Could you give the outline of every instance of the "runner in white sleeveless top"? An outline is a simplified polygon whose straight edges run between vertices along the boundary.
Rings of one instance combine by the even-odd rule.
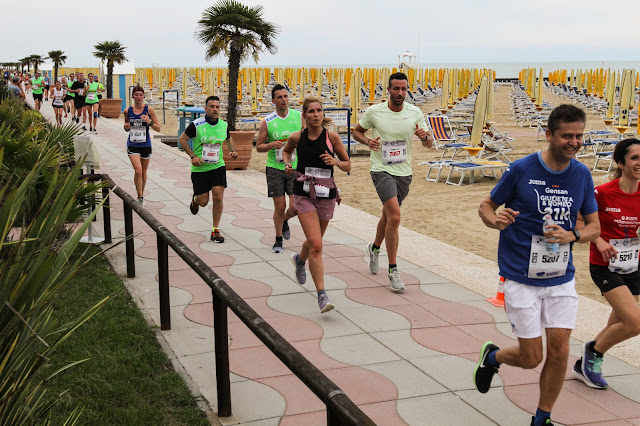
[[[55,114],[56,122],[58,126],[62,126],[62,116],[64,105],[65,92],[63,89],[60,81],[56,81],[55,86],[50,89],[49,96],[53,99],[52,104]]]

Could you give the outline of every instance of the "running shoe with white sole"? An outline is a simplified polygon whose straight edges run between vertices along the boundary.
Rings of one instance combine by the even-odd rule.
[[[369,243],[367,247],[367,253],[369,256],[369,268],[371,273],[373,274],[377,274],[379,267],[379,257],[380,249],[374,250],[373,249],[373,243]]]
[[[487,393],[490,388],[493,375],[498,372],[498,368],[488,365],[487,360],[488,355],[493,351],[499,349],[499,348],[490,341],[486,341],[483,345],[480,352],[480,357],[475,369],[473,377],[475,386],[480,393]]]
[[[299,254],[297,253],[293,253],[291,257],[291,260],[294,266],[296,279],[299,284],[304,285],[306,282],[306,275],[305,264],[300,265],[299,260]]]
[[[330,302],[328,297],[325,293],[321,293],[318,297],[318,303],[321,313],[325,313],[330,311],[330,310],[334,309],[334,305]]]
[[[575,371],[575,364],[573,373],[575,377],[582,381],[588,386],[595,389],[606,389],[608,386],[607,382],[603,379],[601,369],[603,358],[595,355],[589,348],[591,342],[586,342],[583,346],[583,355],[581,359],[580,374]]]
[[[401,277],[397,267],[395,267],[389,272],[388,277],[390,281],[391,289],[395,291],[401,291],[405,289],[405,285]]]
[[[272,251],[275,253],[279,253],[283,252],[283,242],[281,241],[276,240],[272,248]]]

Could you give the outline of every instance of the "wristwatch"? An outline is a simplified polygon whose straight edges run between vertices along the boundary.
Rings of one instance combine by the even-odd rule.
[[[572,231],[576,239],[574,242],[578,242],[580,240],[581,236],[578,230],[577,229],[573,229]]]

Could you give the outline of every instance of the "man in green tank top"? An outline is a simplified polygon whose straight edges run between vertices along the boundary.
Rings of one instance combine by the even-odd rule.
[[[224,237],[220,234],[219,226],[223,209],[223,200],[224,190],[227,186],[225,162],[224,163],[222,144],[226,143],[232,158],[237,158],[237,154],[228,129],[227,123],[219,118],[220,102],[218,96],[210,96],[206,99],[205,108],[205,116],[192,121],[178,139],[181,146],[191,159],[191,178],[193,185],[193,197],[190,203],[191,214],[197,214],[200,207],[206,207],[209,201],[209,192],[211,190],[213,226],[210,239],[217,243],[224,243]],[[193,150],[189,145],[189,139],[193,139]]]
[[[31,79],[32,92],[35,106],[36,110],[40,111],[41,104],[43,99],[44,83],[44,79],[41,75],[40,72],[36,71],[33,79]]]
[[[284,172],[285,165],[282,155],[282,150],[288,139],[289,135],[302,129],[302,119],[301,112],[288,108],[288,90],[283,86],[277,83],[272,90],[272,101],[275,106],[275,111],[267,115],[261,124],[257,138],[256,147],[257,152],[267,152],[266,173],[268,188],[268,196],[272,198],[274,203],[273,219],[276,235],[276,239],[272,249],[276,254],[283,251],[283,239],[290,239],[290,229],[287,221],[297,214],[292,200],[294,174],[288,175]],[[297,165],[297,159],[294,154],[292,167],[295,169]],[[289,196],[289,208],[287,208],[285,194]]]

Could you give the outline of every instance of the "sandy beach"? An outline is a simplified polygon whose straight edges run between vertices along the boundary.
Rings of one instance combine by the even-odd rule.
[[[489,177],[476,177],[476,183],[458,187],[445,184],[443,180],[437,183],[425,181],[427,166],[418,164],[424,161],[431,161],[440,158],[441,151],[423,148],[417,143],[413,153],[412,164],[414,174],[410,192],[402,207],[402,226],[493,261],[497,261],[498,231],[486,228],[478,216],[477,211],[480,202],[487,197],[497,181]],[[376,216],[380,215],[381,205],[370,178],[368,147],[358,144],[358,153],[352,157],[352,175],[336,173],[336,179],[342,191],[343,203]],[[514,150],[508,154],[512,161],[545,148],[547,143],[542,136],[540,141],[536,141],[537,130],[514,125],[510,108],[509,94],[512,89],[509,84],[497,88],[495,94],[494,120],[499,131],[510,131],[509,136],[514,137]],[[577,244],[574,248],[574,262],[576,266],[576,282],[578,293],[600,302],[606,302],[590,278],[588,267],[588,244]],[[266,155],[254,151],[249,166],[258,171],[265,171]],[[587,130],[604,129],[603,120],[588,113]],[[441,99],[437,96],[419,107],[426,113],[430,113],[438,106]],[[566,101],[561,98],[557,98],[551,91],[546,91],[545,99],[556,106]],[[596,186],[605,182],[603,173],[594,173],[593,178]],[[591,169],[594,159],[588,157],[579,159]],[[372,228],[371,233],[372,240],[375,232]]]

